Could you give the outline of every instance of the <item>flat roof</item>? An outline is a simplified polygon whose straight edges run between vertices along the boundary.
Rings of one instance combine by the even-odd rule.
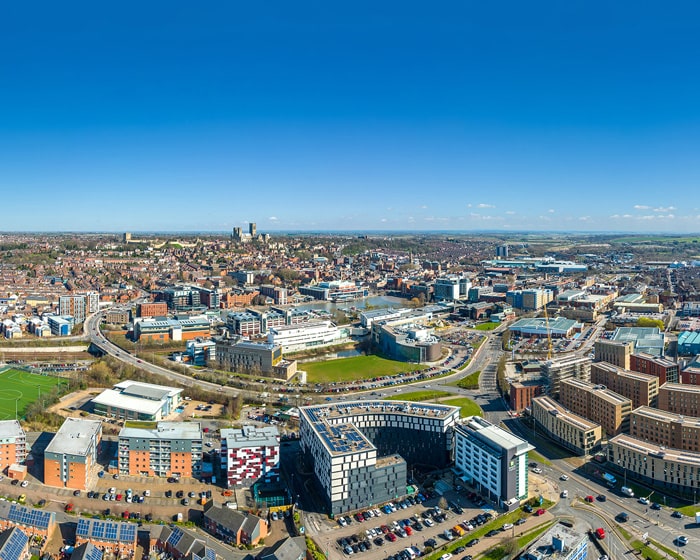
[[[566,384],[574,386],[579,390],[589,392],[611,403],[616,404],[631,403],[631,399],[614,392],[603,385],[591,383],[577,378],[571,378],[561,381],[562,385]]]
[[[202,439],[202,430],[200,422],[158,422],[155,429],[149,428],[137,428],[123,427],[119,434],[119,438],[134,438],[175,440],[193,440]]]
[[[646,406],[641,406],[631,412],[634,415],[641,416],[649,418],[653,420],[669,423],[673,422],[680,423],[688,427],[700,428],[700,418],[696,417],[682,415]]]
[[[64,422],[46,448],[45,452],[50,453],[74,455],[79,456],[85,456],[92,444],[98,432],[100,432],[102,423],[98,420],[90,420],[68,417]]]
[[[139,389],[143,390],[150,389],[156,389],[164,391],[173,396],[183,391],[183,389],[174,387],[153,384],[130,380],[126,380],[114,385],[114,389],[124,390],[128,389],[130,394],[135,394]]]
[[[516,449],[521,453],[536,448],[526,441],[478,416],[472,416],[463,419],[458,425],[464,429],[478,434],[488,442],[502,449]]]
[[[92,399],[93,404],[100,404],[130,411],[154,415],[158,413],[162,408],[164,402],[152,400],[130,395],[126,395],[119,391],[112,389],[106,389],[99,395]]]
[[[459,418],[460,408],[446,405],[394,400],[379,400],[340,402],[299,407],[300,415],[303,416],[331,454],[339,455],[377,449],[351,421],[342,422],[343,419],[352,415],[381,414],[404,415],[414,417],[426,417],[447,420],[451,417]]]
[[[620,434],[609,440],[610,444],[617,445],[636,452],[658,458],[669,462],[690,465],[700,470],[700,453],[696,452],[669,448],[639,439],[627,434]]]
[[[25,437],[25,433],[20,424],[18,420],[7,420],[3,421],[0,421],[0,440],[10,438]]]
[[[241,428],[221,429],[221,439],[226,441],[227,448],[232,449],[246,447],[273,447],[279,445],[279,431],[276,426],[259,427],[251,425],[245,425]]]
[[[659,391],[664,390],[681,392],[690,393],[700,393],[700,385],[696,385],[676,383],[667,382],[659,387]]]

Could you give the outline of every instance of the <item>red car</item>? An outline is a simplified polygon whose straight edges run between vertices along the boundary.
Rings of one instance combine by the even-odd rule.
[[[544,514],[545,512],[545,510],[541,508],[537,510],[535,515],[540,516]]]
[[[386,534],[386,538],[391,542],[395,542],[397,539],[396,535],[395,534],[390,532]]]
[[[122,494],[117,494],[116,497],[116,501],[121,501],[122,498]]]
[[[602,528],[597,528],[595,532],[597,538],[602,540],[603,539],[605,538],[605,530]]]
[[[594,497],[590,495],[585,497],[585,501],[590,503],[594,502]]]
[[[71,503],[69,503],[65,506],[64,511],[67,513],[69,513],[73,511],[74,507],[75,506]]]

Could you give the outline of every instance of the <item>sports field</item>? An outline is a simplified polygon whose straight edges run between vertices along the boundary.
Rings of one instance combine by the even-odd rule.
[[[15,404],[17,408],[18,419],[22,417],[27,406],[37,400],[40,393],[47,394],[63,380],[57,377],[30,373],[24,370],[10,368],[0,373],[0,420],[15,419]]]
[[[391,360],[373,355],[336,359],[319,362],[310,362],[299,365],[299,369],[307,371],[307,383],[323,383],[352,381],[366,379],[388,375],[394,375],[404,372],[424,370],[427,366]]]

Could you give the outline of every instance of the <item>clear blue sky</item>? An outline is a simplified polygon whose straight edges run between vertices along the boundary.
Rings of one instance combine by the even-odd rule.
[[[84,231],[223,230],[255,220],[260,231],[341,229],[452,230],[700,231],[700,8],[696,2],[482,2],[342,2],[316,1],[55,3],[6,2],[0,15],[0,230]]]

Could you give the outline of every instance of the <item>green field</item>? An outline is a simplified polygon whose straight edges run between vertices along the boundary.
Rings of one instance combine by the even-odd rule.
[[[417,364],[413,364],[386,359],[378,356],[372,355],[368,356],[360,356],[299,364],[299,368],[307,371],[307,383],[321,383],[342,382],[367,379],[389,375],[395,375],[403,372],[424,370],[427,366]]]
[[[429,401],[452,395],[453,394],[445,391],[415,391],[417,392],[408,393],[404,395],[393,395],[385,398],[388,400],[399,400],[417,402]]]
[[[22,417],[27,406],[38,399],[40,392],[47,394],[63,380],[57,377],[29,373],[24,370],[10,368],[0,373],[0,420],[14,419],[16,406],[18,418]]]
[[[483,411],[475,401],[466,397],[457,397],[459,398],[445,399],[440,401],[442,404],[459,407],[461,408],[460,415],[461,417],[474,416],[483,416]]]
[[[490,331],[496,329],[500,324],[501,323],[490,322],[486,322],[488,323],[483,323],[477,324],[474,328],[476,329],[474,330],[485,331]]]

